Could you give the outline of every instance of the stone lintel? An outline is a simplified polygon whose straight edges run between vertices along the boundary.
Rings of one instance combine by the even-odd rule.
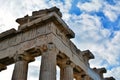
[[[77,53],[80,54],[81,52],[81,50],[79,49],[77,49]]]
[[[65,59],[66,61],[67,56],[63,53],[59,51],[59,55],[58,53],[57,58],[59,60],[57,60],[59,64],[59,61],[62,62],[60,61]]]
[[[57,64],[61,67],[66,67],[64,66],[69,65],[73,67],[74,69],[75,65],[73,62],[66,58],[67,59],[62,59],[58,61],[57,60]]]
[[[6,31],[2,33],[0,33],[0,41],[1,41],[9,37],[14,36],[14,35],[16,32],[17,31],[13,28],[11,29]]]
[[[35,57],[41,55],[44,49],[45,51],[46,47],[44,45],[41,49],[41,47],[34,47],[36,46],[32,47],[26,50],[24,50],[24,52]]]
[[[36,59],[32,56],[28,54],[15,54],[14,57],[15,62],[25,60],[23,61],[31,62],[35,60]]]
[[[79,57],[83,62],[84,58],[83,60],[83,55],[80,53],[83,52],[79,49],[77,49],[76,52],[79,56]]]
[[[115,80],[115,78],[113,77],[107,77],[103,80]]]
[[[94,55],[88,50],[84,50],[86,51],[82,51],[83,57],[89,59],[87,60],[91,59],[94,59]]]

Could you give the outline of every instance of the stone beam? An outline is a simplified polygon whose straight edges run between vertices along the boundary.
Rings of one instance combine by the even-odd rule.
[[[0,34],[0,41],[2,41],[7,38],[14,36],[16,33],[16,31],[13,27],[12,29],[6,31]]]

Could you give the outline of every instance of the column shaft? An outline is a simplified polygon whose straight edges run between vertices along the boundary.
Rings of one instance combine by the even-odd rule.
[[[55,52],[53,53],[52,49],[51,51],[47,50],[49,51],[44,52],[42,56],[41,63],[40,73],[40,77],[39,80],[56,80],[56,53]]]
[[[12,80],[27,80],[27,76],[28,66],[28,62],[24,60],[20,60],[22,61],[17,61],[15,64],[14,70],[13,73]]]
[[[60,80],[73,80],[73,67],[71,65],[67,65],[63,67],[60,69]]]

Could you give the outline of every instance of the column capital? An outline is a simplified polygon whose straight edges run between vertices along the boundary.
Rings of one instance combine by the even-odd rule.
[[[73,72],[73,68],[75,67],[73,63],[69,60],[65,60],[67,61],[62,61],[64,62],[59,65],[60,67],[60,80],[73,80],[73,75],[74,77]]]
[[[72,61],[68,60],[66,61],[66,65],[69,65],[73,67],[74,69],[75,65]]]
[[[6,65],[0,63],[0,72],[3,70],[7,69]]]
[[[34,46],[28,49],[24,50],[24,53],[35,56],[37,56],[42,54],[41,47],[39,46]],[[46,50],[46,48],[43,44],[43,50]]]
[[[14,58],[15,62],[25,60],[23,61],[31,62],[35,60],[33,56],[26,54],[15,54],[13,58]]]
[[[74,78],[77,80],[81,80],[82,78],[82,74],[80,73],[74,73]]]
[[[58,55],[59,51],[56,46],[56,45],[52,43],[48,43],[47,45],[48,51],[52,51],[57,52]]]
[[[51,41],[51,43],[47,43],[40,46],[37,46],[37,50],[38,48],[41,52],[42,53],[49,51],[53,51],[57,53],[58,55],[59,51],[55,45],[55,43],[54,45]]]
[[[84,78],[86,80],[92,80],[92,78],[87,75],[85,75]]]
[[[68,59],[62,59],[62,62],[61,60],[58,62],[60,67],[64,67],[69,65],[74,68],[75,66],[75,64],[71,61]]]

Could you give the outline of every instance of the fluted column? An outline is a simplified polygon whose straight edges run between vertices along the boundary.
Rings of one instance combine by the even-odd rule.
[[[73,66],[70,61],[66,61],[68,62],[66,64],[62,64],[60,68],[60,80],[73,80]]]
[[[27,80],[28,64],[28,62],[34,60],[34,59],[29,58],[31,57],[21,55],[17,55],[14,57],[15,61],[15,66],[13,71],[12,80]]]
[[[40,70],[40,76],[39,80],[56,80],[56,58],[57,52],[55,46],[52,44],[48,44],[47,46],[47,50],[42,53],[41,65]]]

